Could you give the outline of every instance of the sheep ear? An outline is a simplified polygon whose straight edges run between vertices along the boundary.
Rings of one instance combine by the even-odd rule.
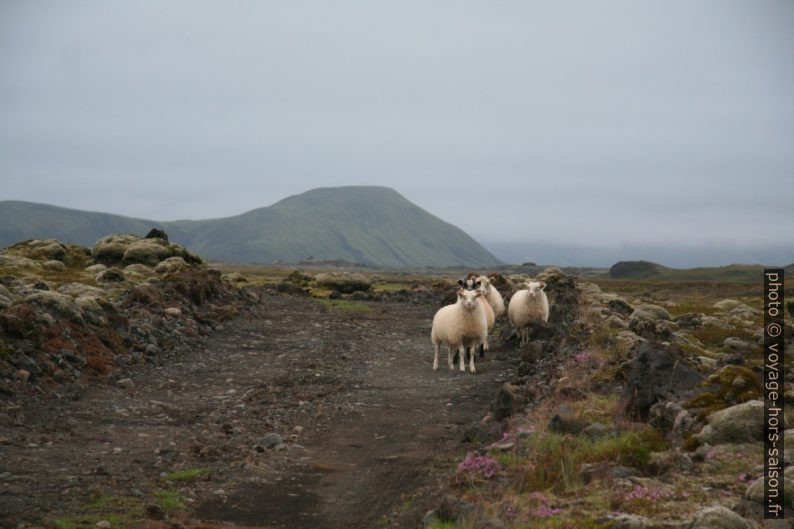
[[[482,296],[482,292],[478,290],[474,292],[476,297],[480,297]]]
[[[465,294],[465,290],[463,288],[459,288],[457,292],[458,297],[463,297]]]
[[[464,284],[464,280],[463,279],[459,279],[458,281],[458,285],[461,287],[463,287]]]
[[[539,286],[541,290],[545,289],[546,285],[546,283],[542,281],[541,281]]]

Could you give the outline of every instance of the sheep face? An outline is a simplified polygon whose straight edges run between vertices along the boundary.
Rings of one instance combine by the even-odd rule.
[[[526,283],[527,290],[528,288],[530,298],[534,299],[540,296],[540,294],[546,286],[546,283],[541,281],[534,281]]]
[[[483,276],[476,277],[476,281],[478,281],[480,285],[479,288],[483,293],[487,293],[489,288],[491,284],[490,278],[487,276]]]
[[[468,290],[476,290],[480,289],[481,284],[478,278],[470,277],[465,278],[467,279],[462,279],[458,281],[458,285],[462,288]]]
[[[469,311],[472,311],[478,308],[479,304],[477,298],[481,297],[481,292],[478,290],[468,290],[464,288],[460,288],[458,291],[458,296],[459,300],[464,308]]]

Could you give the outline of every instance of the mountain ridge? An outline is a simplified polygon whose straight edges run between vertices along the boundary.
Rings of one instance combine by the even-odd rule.
[[[23,239],[50,238],[87,245],[110,233],[128,232],[142,235],[154,227],[165,230],[173,240],[212,260],[235,262],[298,262],[311,258],[319,260],[337,260],[380,266],[406,267],[415,266],[490,266],[501,264],[491,253],[462,230],[415,205],[391,188],[372,186],[347,186],[318,188],[284,198],[271,205],[253,209],[235,216],[195,220],[159,221],[16,200],[0,202],[0,246],[6,246]]]

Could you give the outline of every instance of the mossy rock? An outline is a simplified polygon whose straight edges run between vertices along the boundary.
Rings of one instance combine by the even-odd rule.
[[[131,234],[114,234],[99,239],[95,244],[92,250],[92,256],[96,262],[108,265],[116,264],[122,260],[128,247],[135,242],[141,240],[139,236]]]
[[[371,289],[371,284],[370,280],[361,274],[357,273],[344,274],[340,273],[321,273],[314,277],[314,284],[323,289],[334,290],[343,293],[351,293],[357,291],[367,291]]]
[[[291,272],[285,279],[285,281],[301,287],[308,286],[312,280],[312,277],[297,269]]]
[[[709,376],[703,383],[709,390],[691,399],[683,405],[686,409],[699,410],[699,417],[704,418],[715,412],[737,404],[760,398],[762,393],[762,387],[758,375],[751,369],[745,366],[735,365],[726,365]]]

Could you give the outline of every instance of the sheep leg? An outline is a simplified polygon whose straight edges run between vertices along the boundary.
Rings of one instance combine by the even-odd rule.
[[[475,354],[475,350],[478,346],[472,346],[471,348],[469,366],[470,373],[475,373],[475,365],[474,360]]]
[[[454,367],[454,362],[452,350],[454,349],[450,346],[447,347],[448,353],[448,369],[453,371]]]
[[[437,372],[439,360],[439,350],[440,348],[438,343],[434,343],[434,353],[433,370]]]
[[[460,361],[459,367],[461,372],[465,372],[465,360],[466,348],[465,346],[461,344],[458,349]]]

